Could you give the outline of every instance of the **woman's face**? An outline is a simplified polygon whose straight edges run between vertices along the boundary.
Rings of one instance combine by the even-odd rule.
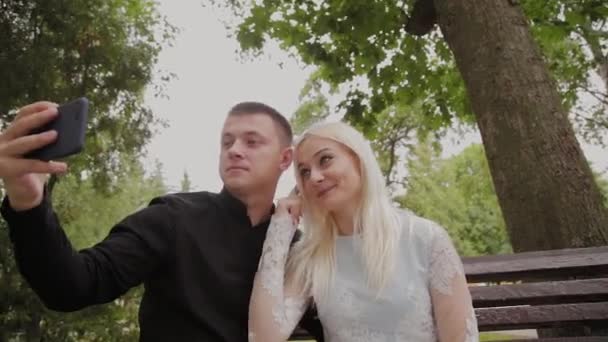
[[[362,181],[358,157],[346,146],[331,139],[310,135],[296,148],[295,156],[296,176],[300,183],[303,194],[309,202],[323,211],[337,212],[345,208],[352,208],[361,195]]]

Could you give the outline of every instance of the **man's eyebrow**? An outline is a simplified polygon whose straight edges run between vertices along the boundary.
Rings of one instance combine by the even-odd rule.
[[[247,131],[237,134],[227,132],[222,135],[222,137],[234,137],[240,135],[251,136],[255,136],[264,137],[259,132],[255,131]]]
[[[243,134],[250,136],[253,135],[261,137],[263,137],[263,135],[256,131],[247,131]]]

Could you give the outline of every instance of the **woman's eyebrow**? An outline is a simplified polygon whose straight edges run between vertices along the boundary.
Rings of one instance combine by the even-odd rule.
[[[327,148],[323,148],[314,153],[313,156],[314,157],[323,152],[326,151],[330,150],[330,148],[326,147]],[[300,169],[303,165],[303,163],[298,163],[297,168]]]

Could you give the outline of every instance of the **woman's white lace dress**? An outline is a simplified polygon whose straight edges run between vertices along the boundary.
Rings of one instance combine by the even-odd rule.
[[[336,271],[326,300],[315,302],[327,342],[349,342],[446,341],[463,342],[478,341],[477,325],[462,267],[461,261],[444,229],[432,222],[418,217],[407,211],[401,211],[402,232],[394,276],[379,295],[367,286],[366,275],[361,253],[361,241],[358,236],[339,236],[336,245]],[[294,284],[284,284],[284,270],[289,248],[295,229],[290,217],[277,214],[273,217],[267,235],[259,269],[254,282],[250,311],[249,340],[259,342],[286,341],[312,299],[307,296],[301,296]]]

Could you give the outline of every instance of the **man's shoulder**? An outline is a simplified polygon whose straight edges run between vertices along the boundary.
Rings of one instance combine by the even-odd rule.
[[[170,193],[156,197],[150,201],[150,206],[157,205],[165,205],[175,209],[197,209],[199,210],[210,206],[219,201],[219,194],[206,191],[200,191],[198,192],[184,192]]]
[[[177,227],[179,222],[195,220],[218,207],[215,203],[218,203],[218,194],[210,192],[203,191],[199,192],[191,192],[169,193],[155,197],[132,214],[127,217],[124,222],[137,222],[138,226],[142,221],[147,223],[154,222],[160,225],[162,224]]]

